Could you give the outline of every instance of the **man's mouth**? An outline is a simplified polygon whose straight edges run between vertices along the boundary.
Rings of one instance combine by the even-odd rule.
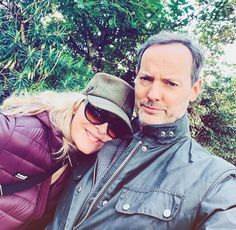
[[[161,111],[165,111],[165,109],[164,109],[160,106],[155,106],[157,105],[152,106],[154,105],[141,104],[141,106],[143,106],[145,111],[152,113],[158,112]]]

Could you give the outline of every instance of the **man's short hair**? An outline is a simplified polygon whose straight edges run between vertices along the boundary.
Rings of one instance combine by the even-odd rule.
[[[193,85],[200,77],[200,72],[203,66],[204,61],[204,57],[201,49],[198,44],[194,43],[192,39],[191,39],[186,36],[171,32],[164,31],[150,37],[141,47],[138,52],[137,72],[139,71],[143,54],[145,50],[154,45],[159,45],[172,44],[177,43],[182,44],[187,47],[190,51],[192,55],[193,61],[192,66],[191,77],[191,81]]]

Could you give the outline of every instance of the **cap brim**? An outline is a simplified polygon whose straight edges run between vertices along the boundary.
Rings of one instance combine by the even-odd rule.
[[[90,103],[96,107],[97,107],[104,110],[111,112],[116,115],[124,121],[127,125],[131,132],[132,132],[132,128],[131,125],[130,120],[124,111],[118,106],[114,103],[106,99],[99,97],[91,95],[87,95],[87,98]]]

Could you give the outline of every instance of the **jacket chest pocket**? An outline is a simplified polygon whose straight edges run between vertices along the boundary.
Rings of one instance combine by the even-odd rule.
[[[144,191],[140,191],[134,190],[130,188],[123,188],[117,203],[116,204],[116,211],[128,215],[139,214],[148,216],[156,218],[163,221],[170,221],[175,217],[178,212],[184,196],[179,195],[175,193],[164,190]]]

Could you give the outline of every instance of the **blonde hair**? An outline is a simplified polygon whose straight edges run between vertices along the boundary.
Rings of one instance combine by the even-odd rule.
[[[44,111],[48,111],[50,120],[55,127],[59,129],[62,133],[62,137],[63,143],[62,147],[56,152],[51,155],[57,159],[61,159],[65,157],[70,149],[76,148],[71,137],[71,122],[75,111],[79,106],[86,96],[80,93],[76,92],[63,92],[47,91],[43,91],[45,92],[28,93],[17,95],[14,94],[6,99],[3,103],[1,107],[2,111],[0,111],[6,115],[16,116],[29,116],[38,114]]]

